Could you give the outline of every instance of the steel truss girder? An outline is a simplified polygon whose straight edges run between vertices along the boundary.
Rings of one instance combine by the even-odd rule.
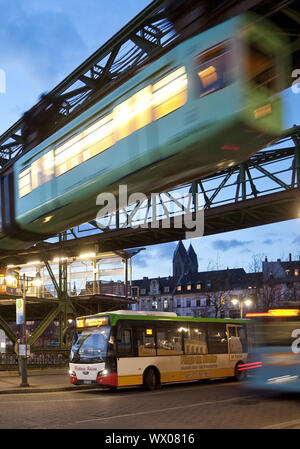
[[[0,328],[4,331],[6,335],[9,339],[11,341],[14,343],[17,339],[17,337],[13,330],[10,327],[1,315],[0,316]]]

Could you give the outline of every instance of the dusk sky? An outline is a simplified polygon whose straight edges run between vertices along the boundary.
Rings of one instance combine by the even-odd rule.
[[[0,94],[0,133],[4,132],[28,109],[35,104],[42,93],[48,92],[146,6],[151,2],[144,0],[116,0],[109,2],[90,0],[15,0],[11,2],[0,0],[1,21],[0,38],[0,69],[6,72],[6,93]],[[243,267],[248,271],[252,256],[258,254],[271,260],[287,259],[290,252],[295,259],[300,257],[300,219],[290,221],[185,241],[186,249],[192,243],[198,256],[199,270],[205,271],[209,268],[230,268]],[[134,278],[172,275],[172,256],[177,242],[149,247],[134,259],[133,270]],[[284,93],[286,127],[290,127],[294,124],[300,125],[300,116],[299,111],[300,94],[292,93],[290,89]]]

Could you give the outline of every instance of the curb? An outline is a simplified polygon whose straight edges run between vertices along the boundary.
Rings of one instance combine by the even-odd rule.
[[[96,390],[94,389],[100,390],[101,388],[91,385],[92,386],[84,385],[82,386],[77,386],[55,387],[50,387],[46,388],[36,387],[18,387],[14,389],[0,390],[0,395],[3,394],[14,394],[35,393],[46,393],[51,392],[68,391],[89,390]]]

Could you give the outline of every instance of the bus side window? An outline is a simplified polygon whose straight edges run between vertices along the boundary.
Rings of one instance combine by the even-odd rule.
[[[226,44],[221,44],[214,48],[206,50],[199,55],[196,60],[196,70],[198,77],[198,88],[200,92],[200,98],[225,87],[232,82],[232,51],[228,43]]]
[[[157,355],[176,355],[183,354],[182,341],[182,332],[180,331],[180,327],[175,323],[169,322],[167,323],[159,323],[157,329]]]
[[[132,354],[132,333],[131,329],[121,329],[120,331],[120,335],[118,341],[117,349],[118,355],[125,356],[133,355]]]
[[[136,328],[136,340],[138,355],[143,357],[146,356],[156,356],[155,332],[155,330],[151,325],[150,323],[145,322],[144,327],[140,327]]]
[[[184,338],[184,350],[185,354],[207,354],[208,350],[207,348],[206,335],[205,329],[200,324],[196,323],[189,323],[188,332],[183,334]]]
[[[225,330],[225,326],[224,328],[220,326],[212,326],[210,329],[209,327],[207,331],[208,341],[208,345],[209,353],[212,354],[219,354],[228,353],[227,338]]]

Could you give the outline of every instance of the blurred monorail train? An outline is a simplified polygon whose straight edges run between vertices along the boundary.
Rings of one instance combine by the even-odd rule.
[[[1,177],[0,250],[14,250],[29,247],[35,242],[95,218],[99,208],[96,204],[96,196],[104,191],[118,195],[119,184],[127,185],[128,193],[141,192],[148,195],[152,192],[162,192],[168,189],[229,167],[246,160],[282,132],[282,105],[279,93],[285,86],[289,71],[289,65],[286,60],[286,45],[277,29],[263,19],[247,14],[232,19],[182,42],[146,67],[17,160]]]

